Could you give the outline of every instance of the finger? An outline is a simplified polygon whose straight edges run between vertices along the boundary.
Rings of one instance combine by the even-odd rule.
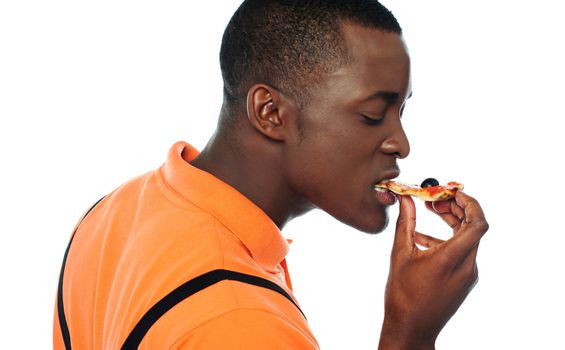
[[[452,214],[462,220],[465,214],[463,209],[457,205],[456,199],[450,199],[448,200],[437,201],[431,202],[426,202],[426,207],[432,211],[438,214]]]
[[[477,201],[473,198],[459,191],[456,195],[457,206],[458,206],[464,210],[464,219],[458,232],[451,239],[446,242],[446,253],[450,254],[455,259],[463,259],[470,254],[472,250],[478,248],[478,242],[487,231],[488,229],[488,224],[484,216],[482,209]]]
[[[452,213],[452,206],[451,202],[455,201],[447,200],[449,201],[427,202],[425,204],[427,209],[431,211],[436,214],[455,231],[459,229],[462,219]]]
[[[431,211],[437,214],[450,213],[451,211],[451,207],[450,200],[444,200],[440,201],[430,202],[425,202],[427,208]]]
[[[431,248],[439,245],[445,242],[445,241],[416,231],[415,234],[415,243],[419,245],[427,248]]]
[[[450,207],[451,213],[457,217],[458,219],[462,221],[465,217],[465,212],[463,208],[458,205],[455,199],[454,199],[450,201]]]
[[[486,223],[485,215],[480,205],[477,200],[472,197],[461,191],[458,191],[456,194],[455,199],[457,206],[464,210],[465,223]]]
[[[397,222],[393,250],[397,252],[411,252],[414,248],[414,240],[416,221],[416,211],[414,202],[410,196],[398,196],[400,204],[399,215]]]

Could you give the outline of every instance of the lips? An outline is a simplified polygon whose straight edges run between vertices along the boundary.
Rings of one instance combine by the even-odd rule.
[[[379,180],[374,183],[373,187],[377,190],[382,191],[380,190],[389,191],[385,189],[379,189],[375,186],[383,181],[390,180],[396,178],[400,175],[400,170],[398,167],[394,167],[382,173]]]
[[[388,206],[389,205],[393,205],[396,201],[396,196],[391,192],[388,189],[376,187],[377,184],[383,181],[394,179],[400,175],[400,171],[397,166],[382,173],[379,180],[374,183],[373,187],[376,199],[380,204]]]
[[[387,206],[392,205],[396,203],[396,196],[391,192],[385,189],[375,188],[375,197],[378,202],[383,205]]]

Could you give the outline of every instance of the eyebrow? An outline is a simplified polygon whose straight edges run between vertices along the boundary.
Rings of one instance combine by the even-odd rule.
[[[379,91],[367,97],[365,100],[366,101],[372,100],[379,99],[383,100],[389,103],[393,103],[397,101],[399,97],[399,94],[395,92],[383,91]]]
[[[376,99],[380,99],[385,101],[388,103],[394,103],[398,100],[400,96],[399,93],[395,92],[387,91],[379,91],[367,97],[364,101],[367,101]],[[407,98],[408,99],[412,97],[412,92],[411,90]]]

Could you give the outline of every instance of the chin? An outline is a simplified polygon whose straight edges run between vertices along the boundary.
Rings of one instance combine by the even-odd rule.
[[[384,215],[378,215],[366,216],[361,218],[357,218],[357,220],[353,220],[348,222],[343,222],[346,224],[357,229],[358,230],[370,234],[378,234],[385,230],[389,222],[389,218],[387,213],[385,211]]]
[[[365,204],[354,206],[350,206],[345,210],[338,208],[342,210],[332,210],[329,208],[317,207],[323,210],[334,218],[345,224],[358,230],[370,234],[378,234],[385,230],[389,222],[388,207],[380,206],[373,206]]]
[[[384,222],[366,227],[359,227],[358,230],[370,234],[378,234],[384,231],[388,225],[388,217]]]

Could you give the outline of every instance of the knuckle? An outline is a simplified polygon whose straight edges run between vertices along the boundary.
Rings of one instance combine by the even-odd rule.
[[[468,195],[467,198],[467,203],[472,206],[478,206],[479,204],[478,202],[475,198]]]
[[[451,270],[453,269],[455,264],[452,258],[446,254],[440,254],[437,258],[437,263],[442,269],[447,270]]]
[[[408,224],[416,221],[417,220],[413,217],[407,216],[399,216],[398,220],[397,221],[397,226],[404,226]]]
[[[479,220],[473,223],[473,227],[478,231],[482,233],[486,233],[488,231],[489,227],[489,225],[487,221],[483,219],[484,220]]]

